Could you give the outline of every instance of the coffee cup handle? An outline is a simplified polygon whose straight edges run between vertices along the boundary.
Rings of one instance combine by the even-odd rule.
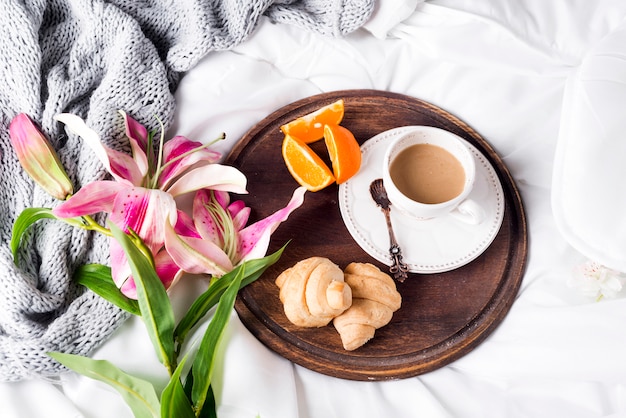
[[[471,199],[466,199],[457,206],[450,214],[457,219],[469,224],[476,225],[480,224],[485,220],[486,216],[484,209],[475,201]]]

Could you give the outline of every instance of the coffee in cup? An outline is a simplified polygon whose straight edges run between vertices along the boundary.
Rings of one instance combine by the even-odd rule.
[[[389,198],[393,205],[409,216],[420,219],[427,219],[450,214],[463,221],[473,224],[481,223],[485,216],[484,211],[476,201],[467,198],[474,184],[475,172],[474,157],[462,139],[453,133],[435,127],[419,126],[399,136],[388,148],[384,159],[383,180]]]

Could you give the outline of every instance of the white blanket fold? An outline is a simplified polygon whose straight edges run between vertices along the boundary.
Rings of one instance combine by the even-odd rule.
[[[590,50],[577,70],[567,81],[554,170],[552,203],[556,221],[561,231],[571,244],[588,257],[608,267],[626,273],[626,120],[624,107],[626,103],[626,22],[605,37]]]

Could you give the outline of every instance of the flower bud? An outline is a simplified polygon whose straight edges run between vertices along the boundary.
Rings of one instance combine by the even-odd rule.
[[[56,153],[47,139],[26,114],[22,113],[14,117],[9,126],[10,139],[20,163],[29,176],[48,193],[58,199],[64,199],[73,192],[73,186]]]

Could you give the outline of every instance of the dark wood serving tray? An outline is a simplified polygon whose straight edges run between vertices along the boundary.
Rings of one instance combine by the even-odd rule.
[[[484,253],[469,264],[449,272],[433,274],[411,274],[407,280],[397,286],[402,296],[402,305],[388,325],[376,331],[375,337],[364,346],[352,352],[343,350],[338,334],[332,325],[316,329],[294,327],[285,317],[274,281],[278,274],[298,261],[311,256],[326,256],[342,268],[351,262],[369,262],[387,272],[387,267],[371,257],[357,245],[343,223],[338,202],[338,186],[334,185],[315,193],[307,192],[304,203],[272,235],[269,253],[290,241],[279,262],[268,269],[261,278],[240,291],[235,307],[243,323],[266,346],[295,363],[327,375],[354,380],[381,380],[405,378],[421,374],[446,365],[474,349],[498,326],[509,310],[518,292],[527,260],[527,225],[520,195],[507,168],[491,146],[467,124],[438,107],[408,96],[374,90],[349,90],[326,93],[300,100],[274,112],[251,129],[233,149],[226,162],[237,167],[247,176],[249,194],[242,197],[253,210],[251,222],[266,216],[285,206],[298,185],[288,172],[281,155],[282,133],[278,126],[341,98],[345,100],[345,115],[341,124],[352,131],[360,143],[383,131],[406,125],[430,125],[448,130],[466,139],[483,153],[496,170],[505,195],[505,214],[501,228],[494,241]],[[323,141],[312,144],[317,153],[327,159]]]

